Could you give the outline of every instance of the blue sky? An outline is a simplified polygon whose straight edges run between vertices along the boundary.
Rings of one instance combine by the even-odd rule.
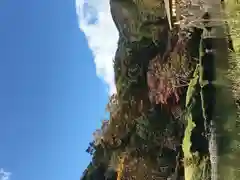
[[[0,152],[0,169],[2,168],[6,171],[11,173],[9,180],[55,180],[78,179],[89,162],[90,158],[85,151],[89,142],[92,138],[92,133],[96,128],[100,126],[100,121],[105,115],[104,111],[107,100],[106,84],[96,76],[96,69],[92,52],[89,48],[84,33],[80,31],[75,6],[75,1],[57,0],[24,0],[20,1],[10,0],[1,0],[0,5],[0,116],[0,135],[1,139]]]

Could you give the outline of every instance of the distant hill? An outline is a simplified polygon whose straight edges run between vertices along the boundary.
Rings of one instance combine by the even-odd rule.
[[[92,161],[82,175],[81,180],[128,180],[132,179],[141,180],[235,180],[240,178],[238,158],[240,154],[238,144],[240,139],[238,122],[239,102],[239,82],[238,78],[239,68],[238,54],[239,48],[237,29],[240,25],[236,20],[240,13],[240,5],[230,0],[226,2],[218,0],[196,2],[191,4],[186,0],[177,1],[151,0],[110,0],[110,6],[113,20],[119,32],[118,48],[115,55],[114,65],[117,94],[113,95],[107,107],[110,112],[110,119],[103,122],[102,128],[94,132],[95,140],[90,143],[86,151],[92,155]]]

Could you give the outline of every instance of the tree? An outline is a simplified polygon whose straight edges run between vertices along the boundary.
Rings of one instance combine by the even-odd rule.
[[[169,17],[163,16],[167,12],[157,12],[155,1],[128,1],[111,0],[112,13],[117,27],[118,27],[120,36],[114,64],[117,94],[113,95],[107,108],[110,112],[110,118],[101,129],[96,131],[94,142],[88,150],[93,156],[93,166],[96,172],[102,168],[101,174],[95,177],[111,177],[115,179],[129,179],[148,180],[153,179],[184,180],[222,180],[229,179],[234,180],[240,178],[239,173],[234,170],[240,166],[230,158],[236,158],[240,154],[236,147],[240,139],[237,135],[234,125],[238,110],[235,103],[240,99],[236,92],[239,90],[236,75],[239,71],[236,59],[230,56],[233,51],[234,36],[230,36],[231,28],[231,23],[225,22],[223,4],[218,0],[209,1],[205,0],[198,1],[184,0],[178,2],[175,21],[180,20],[174,23],[174,16],[170,18],[172,22],[168,21]],[[121,24],[124,12],[118,11],[123,8],[129,12],[124,14],[125,19],[134,17],[134,27],[127,23],[128,28],[123,30],[124,24]],[[157,29],[157,34],[152,34],[153,29]],[[131,36],[137,37],[133,43]],[[234,148],[235,154],[230,150]],[[151,14],[152,18],[146,17]],[[173,26],[171,30],[169,23]],[[230,66],[235,63],[234,68]]]

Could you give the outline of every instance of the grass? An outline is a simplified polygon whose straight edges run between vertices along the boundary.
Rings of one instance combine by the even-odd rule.
[[[236,128],[235,124],[238,117],[236,116],[238,111],[235,107],[234,100],[231,96],[232,92],[231,91],[231,87],[232,85],[226,75],[229,73],[227,66],[223,65],[227,63],[226,59],[229,59],[225,56],[218,55],[217,62],[217,80],[216,84],[217,88],[217,112],[219,116],[217,120],[221,142],[218,144],[220,149],[220,153],[219,162],[219,170],[220,180],[236,180],[240,178],[240,166],[238,158],[240,154],[240,147],[236,146],[240,143],[240,136],[236,134],[239,132],[239,128]],[[185,180],[199,180],[203,178],[202,173],[205,167],[209,163],[203,160],[199,163],[198,161],[194,161],[194,159],[198,159],[198,155],[190,152],[191,141],[190,139],[192,130],[196,125],[193,121],[191,113],[187,118],[188,122],[183,142],[183,149],[185,158]],[[240,5],[236,5],[233,1],[227,0],[226,12],[232,12],[227,15],[232,18],[229,21],[230,31],[236,51],[240,51],[240,40],[238,38],[240,31],[236,32],[236,30],[240,29],[240,23],[236,22],[236,18],[240,16],[237,12],[240,12]],[[240,79],[236,75],[240,72],[240,68],[236,68],[236,65],[235,68],[232,72],[230,80],[240,87],[236,79]],[[189,85],[190,88],[186,97],[187,105],[190,100],[194,91],[194,85],[195,83],[193,79]],[[239,64],[239,58],[235,56],[237,58],[232,60],[237,64]],[[239,94],[240,89],[237,90]],[[186,163],[190,161],[192,163]]]

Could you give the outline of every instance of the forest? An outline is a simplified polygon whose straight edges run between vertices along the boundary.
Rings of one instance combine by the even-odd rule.
[[[110,113],[110,118],[102,121],[102,127],[93,133],[94,138],[85,151],[91,154],[92,160],[80,178],[82,180],[236,180],[240,179],[240,119],[239,115],[240,101],[240,21],[240,2],[236,0],[110,0],[109,5],[111,9],[112,18],[119,32],[118,48],[115,54],[114,63],[115,78],[117,93],[111,96],[105,110]]]

